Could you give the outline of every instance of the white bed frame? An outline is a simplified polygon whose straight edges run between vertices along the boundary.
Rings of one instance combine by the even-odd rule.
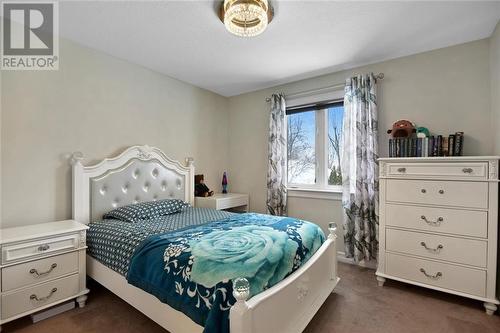
[[[103,213],[115,207],[137,202],[168,198],[180,198],[194,205],[194,167],[192,158],[186,158],[186,166],[169,158],[159,149],[145,145],[130,147],[116,157],[106,159],[94,165],[86,166],[82,164],[83,156],[80,152],[73,154],[71,161],[73,169],[73,218],[82,223],[101,218]],[[237,301],[230,311],[230,333],[282,333],[302,332],[329,295],[338,283],[335,225],[331,224],[329,237],[317,252],[301,267],[287,278],[263,292],[249,299],[235,293]],[[129,284],[123,276],[108,268],[87,255],[87,274],[92,278],[172,333],[185,333],[202,332],[203,328],[182,313],[159,301],[156,297]]]

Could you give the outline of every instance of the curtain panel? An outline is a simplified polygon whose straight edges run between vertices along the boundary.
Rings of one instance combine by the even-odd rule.
[[[353,258],[355,262],[366,261],[377,259],[378,249],[378,193],[379,189],[378,176],[378,131],[377,108],[376,80],[372,72],[368,75],[359,75],[346,80],[344,102],[343,136],[341,154],[341,167],[343,192],[342,200],[344,215],[343,224],[344,230],[345,252],[346,257]]]
[[[271,107],[269,125],[268,158],[267,187],[267,212],[272,215],[286,215],[287,211],[287,198],[286,179],[287,175],[286,162],[287,155],[286,134],[286,106],[285,99],[283,94],[273,94],[270,101]]]

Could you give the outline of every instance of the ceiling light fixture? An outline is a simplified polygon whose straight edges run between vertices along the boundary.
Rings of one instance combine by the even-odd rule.
[[[273,18],[274,14],[273,8],[270,5],[268,0],[224,0],[220,8],[219,16],[228,31],[235,35],[242,37],[252,37],[261,34],[266,28]]]

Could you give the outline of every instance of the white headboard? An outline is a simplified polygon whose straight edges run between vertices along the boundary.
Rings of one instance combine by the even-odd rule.
[[[145,145],[143,146],[132,146],[116,157],[108,158],[94,165],[86,166],[82,164],[83,154],[79,152],[73,154],[71,160],[73,175],[73,219],[79,222],[84,223],[101,219],[103,214],[114,208],[134,203],[171,198],[181,199],[194,205],[194,167],[192,158],[186,158],[187,167],[167,157],[160,149]]]

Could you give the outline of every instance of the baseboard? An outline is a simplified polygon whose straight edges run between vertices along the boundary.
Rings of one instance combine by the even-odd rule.
[[[70,300],[70,301],[56,305],[55,306],[41,311],[30,315],[33,323],[36,323],[40,321],[65,312],[71,310],[75,308],[75,300]]]
[[[337,251],[337,260],[340,262],[367,268],[375,270],[377,269],[377,263],[375,260],[371,261],[362,261],[356,264],[352,258],[346,258],[345,254],[346,253],[341,251]]]

